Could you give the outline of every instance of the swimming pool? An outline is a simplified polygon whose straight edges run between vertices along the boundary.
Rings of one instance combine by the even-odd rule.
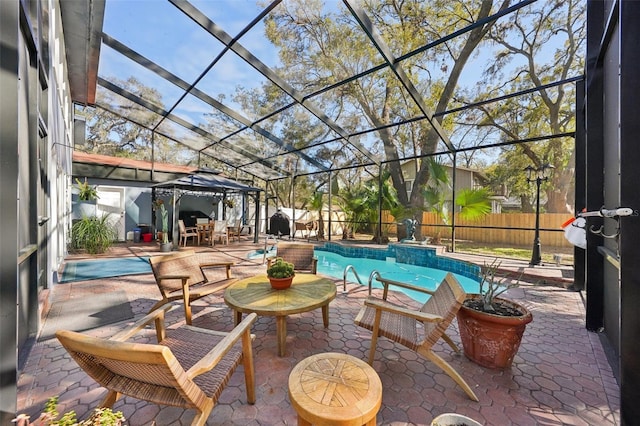
[[[247,254],[247,258],[251,260],[259,260],[264,258],[265,256],[265,249],[258,249],[256,250],[251,252]],[[277,246],[273,245],[266,248],[266,256],[267,258],[272,257],[274,257],[276,253],[276,247]]]
[[[378,271],[382,277],[423,287],[433,291],[444,278],[448,271],[409,264],[396,262],[394,257],[387,260],[345,257],[332,252],[315,250],[315,254],[318,259],[318,273],[338,278],[343,278],[345,268],[349,265],[353,265],[363,285],[367,286],[369,277],[372,271]],[[467,293],[477,293],[479,289],[479,283],[474,279],[455,273],[454,274]],[[424,302],[429,297],[422,293],[396,287],[396,290],[400,290],[417,301]],[[347,282],[357,282],[355,275],[350,271],[347,276]],[[374,278],[373,283],[373,288],[382,288],[381,284]]]

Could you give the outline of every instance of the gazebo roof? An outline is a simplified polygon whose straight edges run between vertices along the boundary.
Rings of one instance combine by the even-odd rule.
[[[159,189],[179,189],[183,191],[224,193],[240,193],[259,192],[261,189],[221,176],[218,172],[210,170],[211,171],[201,171],[173,180],[152,185],[152,188]]]

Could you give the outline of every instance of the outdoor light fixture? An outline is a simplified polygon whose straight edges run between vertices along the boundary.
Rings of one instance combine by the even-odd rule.
[[[532,255],[530,263],[530,266],[540,265],[541,261],[541,247],[539,235],[539,231],[540,225],[539,226],[540,203],[540,187],[542,182],[548,180],[550,171],[554,168],[552,165],[546,163],[535,169],[533,166],[529,166],[524,169],[526,173],[528,182],[536,182],[536,211],[535,232]]]

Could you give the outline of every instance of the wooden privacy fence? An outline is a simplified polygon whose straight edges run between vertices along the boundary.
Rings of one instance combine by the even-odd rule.
[[[532,244],[535,234],[535,213],[504,213],[500,214],[489,214],[478,220],[474,221],[463,220],[456,214],[456,241],[466,240],[478,243],[497,244],[503,244],[507,246],[524,246]],[[540,213],[540,240],[543,245],[553,247],[573,247],[565,238],[562,228],[562,224],[572,217],[568,213]],[[435,226],[444,224],[437,214],[432,212],[424,212],[420,221],[421,237],[434,237],[439,231],[442,238],[451,239],[451,228],[447,226]],[[386,231],[390,235],[396,235],[396,221],[388,211],[383,211],[383,232]]]

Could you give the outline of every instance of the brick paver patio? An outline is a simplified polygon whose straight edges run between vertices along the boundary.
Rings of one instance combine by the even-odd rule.
[[[474,364],[461,355],[453,355],[445,345],[437,345],[435,350],[454,366],[474,389],[481,402],[472,402],[456,384],[436,366],[412,352],[381,338],[373,367],[379,374],[384,388],[382,406],[377,417],[378,425],[428,425],[434,416],[446,412],[459,412],[488,425],[619,425],[619,388],[606,358],[598,335],[587,331],[584,324],[585,312],[581,293],[566,290],[558,285],[525,284],[509,292],[509,297],[523,303],[533,312],[534,321],[527,327],[520,350],[511,368],[503,371],[487,369]],[[261,316],[253,326],[256,369],[257,403],[248,406],[241,371],[236,372],[209,418],[208,425],[296,425],[296,414],[290,404],[287,393],[288,374],[297,362],[313,354],[329,351],[347,353],[366,361],[370,342],[370,332],[356,327],[353,320],[367,294],[367,288],[349,283],[345,294],[340,280],[338,296],[330,305],[330,327],[324,329],[320,310],[292,316],[287,319],[287,353],[285,357],[277,357],[275,318]],[[50,396],[60,396],[59,412],[74,409],[80,418],[86,417],[106,393],[84,374],[55,339],[35,342],[19,380],[18,411],[36,417]],[[51,299],[52,304],[73,297],[81,307],[83,299],[99,297],[101,293],[124,291],[136,319],[146,312],[160,296],[151,274],[55,285]],[[116,403],[113,409],[122,410],[130,425],[186,425],[193,419],[194,411],[163,407],[126,397]],[[204,249],[201,255],[213,260],[235,260],[235,276],[249,276],[265,270],[260,260],[247,260],[247,252],[261,247],[248,242]],[[232,314],[219,294],[193,302],[194,325],[229,331],[233,325]],[[156,255],[155,243],[119,249],[111,255]],[[106,336],[124,327],[126,322],[102,326],[87,333]],[[168,315],[169,323],[185,320],[179,307]],[[393,294],[395,301],[410,304],[417,304],[402,294]],[[448,333],[459,343],[457,329]]]

